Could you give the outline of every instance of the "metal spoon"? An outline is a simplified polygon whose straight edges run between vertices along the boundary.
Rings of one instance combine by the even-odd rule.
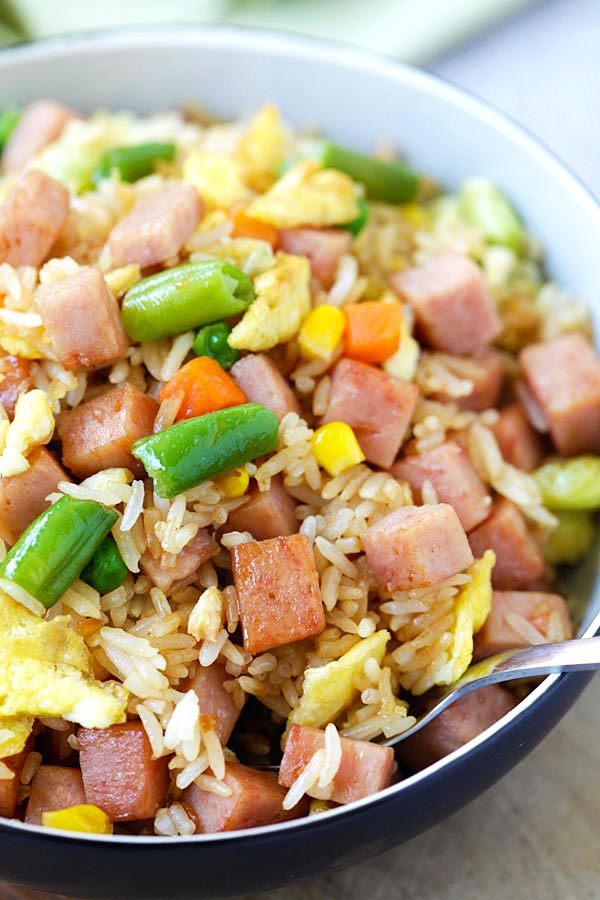
[[[530,646],[505,651],[472,664],[459,680],[446,688],[433,691],[427,707],[416,720],[415,724],[400,735],[377,741],[387,746],[393,746],[413,735],[428,724],[450,705],[471,691],[496,683],[562,672],[600,669],[600,636]]]
[[[418,717],[414,725],[399,735],[387,739],[382,736],[373,740],[386,746],[394,746],[427,725],[444,710],[467,693],[492,684],[507,681],[569,671],[600,669],[600,636],[538,645],[508,650],[480,661],[470,666],[458,681],[446,688],[432,690],[426,709]],[[278,771],[279,765],[254,765],[260,769]]]

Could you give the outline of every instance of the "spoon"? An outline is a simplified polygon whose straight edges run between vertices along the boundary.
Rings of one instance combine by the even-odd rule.
[[[418,716],[414,725],[402,733],[387,739],[382,736],[373,740],[385,746],[394,746],[423,728],[453,703],[470,692],[496,683],[562,672],[600,669],[600,636],[531,646],[504,651],[473,664],[468,668],[460,679],[446,688],[432,690],[425,710]],[[253,767],[265,770],[278,771],[279,765],[256,765]]]

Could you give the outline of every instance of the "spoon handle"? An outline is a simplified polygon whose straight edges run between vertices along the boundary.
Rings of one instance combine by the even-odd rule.
[[[389,746],[397,744],[406,737],[411,736],[430,722],[445,709],[468,692],[496,683],[518,679],[568,671],[600,669],[600,636],[525,647],[506,651],[480,661],[472,665],[459,680],[435,697],[430,708],[418,718],[415,724],[405,732],[382,742]]]

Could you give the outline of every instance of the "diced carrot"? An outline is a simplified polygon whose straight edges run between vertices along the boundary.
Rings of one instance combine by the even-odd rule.
[[[400,341],[402,321],[401,308],[399,304],[380,301],[367,301],[350,305],[344,307],[346,323],[344,355],[349,358],[369,363],[381,363],[388,359],[397,351]]]
[[[213,358],[204,356],[193,359],[184,365],[165,385],[159,393],[160,402],[181,392],[183,393],[183,399],[177,415],[177,420],[197,417],[218,410],[246,403],[246,396],[233,380]]]
[[[232,208],[230,214],[233,224],[232,236],[250,238],[256,240],[261,240],[268,243],[275,249],[278,242],[278,234],[277,230],[268,224],[260,221],[245,214],[243,207]]]

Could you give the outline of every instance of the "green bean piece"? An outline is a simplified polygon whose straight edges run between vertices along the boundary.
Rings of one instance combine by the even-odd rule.
[[[200,329],[192,346],[192,350],[196,356],[207,356],[217,361],[224,370],[228,370],[240,357],[239,351],[229,345],[228,338],[232,330],[224,321],[204,326]]]
[[[91,559],[81,573],[81,579],[102,594],[115,590],[122,584],[128,572],[128,568],[124,562],[115,540],[112,535],[108,534],[100,545]]]
[[[565,510],[592,510],[600,508],[600,456],[585,455],[567,460],[560,460],[546,464],[533,473],[541,492],[544,503],[552,509]]]
[[[574,565],[582,560],[590,550],[596,531],[593,516],[587,511],[553,511],[558,519],[559,524],[548,536],[543,544],[543,552],[546,562],[552,565]]]
[[[0,565],[0,575],[18,584],[48,609],[53,606],[80,575],[118,518],[115,511],[95,501],[75,499],[69,496],[64,496],[40,515],[23,533]]]
[[[325,168],[333,168],[346,173],[354,180],[364,185],[368,199],[394,204],[401,204],[415,200],[419,192],[420,180],[416,172],[404,163],[396,160],[386,161],[364,155],[340,146],[330,141],[325,140],[318,147],[316,155]]]
[[[142,462],[149,476],[153,479],[156,491],[160,497],[171,498],[219,475],[276,449],[278,441],[278,421],[276,416],[260,404],[250,403],[220,410],[180,422],[160,432],[138,440],[132,447],[133,455]]]
[[[487,241],[492,244],[506,246],[519,255],[524,251],[526,243],[526,235],[524,227],[508,199],[491,183],[483,178],[472,178],[465,183],[459,195],[459,209],[464,217],[483,232]]]
[[[335,227],[349,231],[354,237],[358,236],[368,223],[369,215],[368,206],[364,198],[360,197],[356,201],[360,211],[358,216],[349,222]]]
[[[203,325],[216,322],[244,312],[255,296],[252,280],[230,263],[220,260],[210,260],[202,263],[192,263],[169,269],[141,280],[128,291],[123,301],[121,312],[123,327],[131,339],[141,342],[154,341],[195,329]]]
[[[175,158],[176,146],[172,143],[147,143],[138,145],[112,148],[102,154],[98,165],[92,176],[93,183],[97,184],[102,180],[109,177],[115,169],[122,181],[133,182],[152,173],[158,161],[171,161]]]
[[[18,123],[21,113],[19,109],[15,107],[8,107],[0,113],[0,152],[3,150],[11,134]]]

